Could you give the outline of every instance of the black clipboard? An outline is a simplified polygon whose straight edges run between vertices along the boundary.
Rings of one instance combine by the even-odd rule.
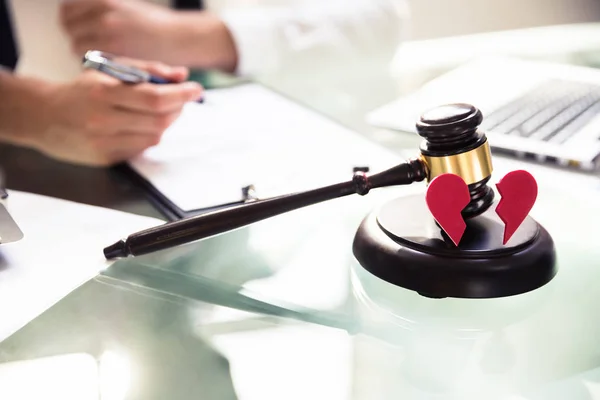
[[[191,210],[183,210],[174,203],[153,185],[136,171],[128,163],[124,163],[113,167],[116,172],[124,176],[135,185],[142,189],[146,197],[159,212],[164,215],[168,221],[174,221],[189,217],[238,205],[245,204],[244,197],[252,201],[252,187],[240,188],[242,200],[235,202],[223,204],[213,207]]]
[[[235,202],[227,203],[212,207],[190,210],[183,210],[173,202],[152,184],[127,163],[123,163],[112,167],[116,172],[122,175],[135,185],[142,189],[146,197],[157,210],[169,221],[174,221],[189,217],[244,204],[249,201],[258,200],[255,196],[253,187],[251,186],[240,188],[240,200]],[[308,104],[303,104],[274,88],[247,78],[238,78],[216,72],[210,72],[196,71],[190,76],[190,80],[195,80],[199,82],[207,89],[215,89],[231,87],[251,83],[260,85],[283,98],[295,103],[303,107],[307,107],[313,112],[345,128],[349,128],[340,122],[325,114],[312,108]],[[370,167],[365,165],[354,166],[353,171],[349,171],[349,179],[351,179],[353,173],[357,171],[369,172]]]
[[[200,209],[190,210],[183,210],[174,203],[160,191],[150,182],[142,176],[127,163],[122,163],[113,167],[113,170],[124,177],[135,185],[142,189],[146,197],[155,208],[169,221],[174,221],[193,216],[233,206],[245,204],[243,200],[245,197],[252,198],[251,194],[243,192],[245,188],[240,188],[241,194],[240,201],[224,204],[218,206]],[[189,80],[196,81],[203,85],[204,89],[217,89],[231,87],[248,83],[257,83],[252,80],[247,78],[233,76],[215,71],[191,70]]]

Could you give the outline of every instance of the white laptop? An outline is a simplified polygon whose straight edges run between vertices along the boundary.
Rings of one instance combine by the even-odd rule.
[[[592,68],[562,64],[504,58],[486,58],[469,62],[429,82],[416,92],[385,105],[367,115],[367,122],[374,126],[407,132],[416,132],[415,123],[424,111],[442,104],[460,102],[472,104],[482,111],[484,118],[481,128],[487,135],[493,151],[510,154],[541,162],[547,162],[592,171],[600,168],[600,71]]]

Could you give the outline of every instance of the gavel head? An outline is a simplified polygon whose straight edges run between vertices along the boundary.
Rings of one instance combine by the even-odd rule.
[[[477,129],[483,120],[481,111],[470,104],[459,104],[446,105],[435,108],[424,113],[416,124],[417,132],[424,140],[420,147],[421,159],[427,170],[427,183],[443,173],[450,173],[460,176],[468,186],[471,200],[462,212],[464,218],[470,218],[482,214],[492,205],[494,198],[494,191],[487,185],[493,171],[490,148],[485,134]]]

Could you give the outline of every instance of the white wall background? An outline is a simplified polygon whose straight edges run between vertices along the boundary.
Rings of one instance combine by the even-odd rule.
[[[600,22],[600,0],[408,0],[411,8],[412,18],[410,31],[412,39],[421,39],[444,36],[468,34],[472,33],[548,25],[581,22]]]

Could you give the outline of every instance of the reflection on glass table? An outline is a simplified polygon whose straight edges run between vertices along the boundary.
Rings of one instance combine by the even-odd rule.
[[[593,399],[597,397],[600,325],[595,308],[599,301],[597,260],[600,252],[593,240],[600,216],[593,207],[552,182],[562,176],[557,172],[540,169],[540,200],[531,214],[552,233],[558,250],[559,272],[555,279],[541,289],[518,296],[488,300],[430,299],[391,285],[367,273],[352,258],[350,242],[362,217],[384,199],[421,190],[422,186],[380,192],[363,198],[351,197],[272,218],[243,229],[161,253],[118,261],[95,279],[84,284],[0,345],[0,378],[12,382],[1,388],[23,395],[30,389],[46,387],[50,398],[99,394],[101,399],[389,399]],[[66,384],[52,386],[46,378],[50,371]],[[74,364],[79,374],[67,373]]]

